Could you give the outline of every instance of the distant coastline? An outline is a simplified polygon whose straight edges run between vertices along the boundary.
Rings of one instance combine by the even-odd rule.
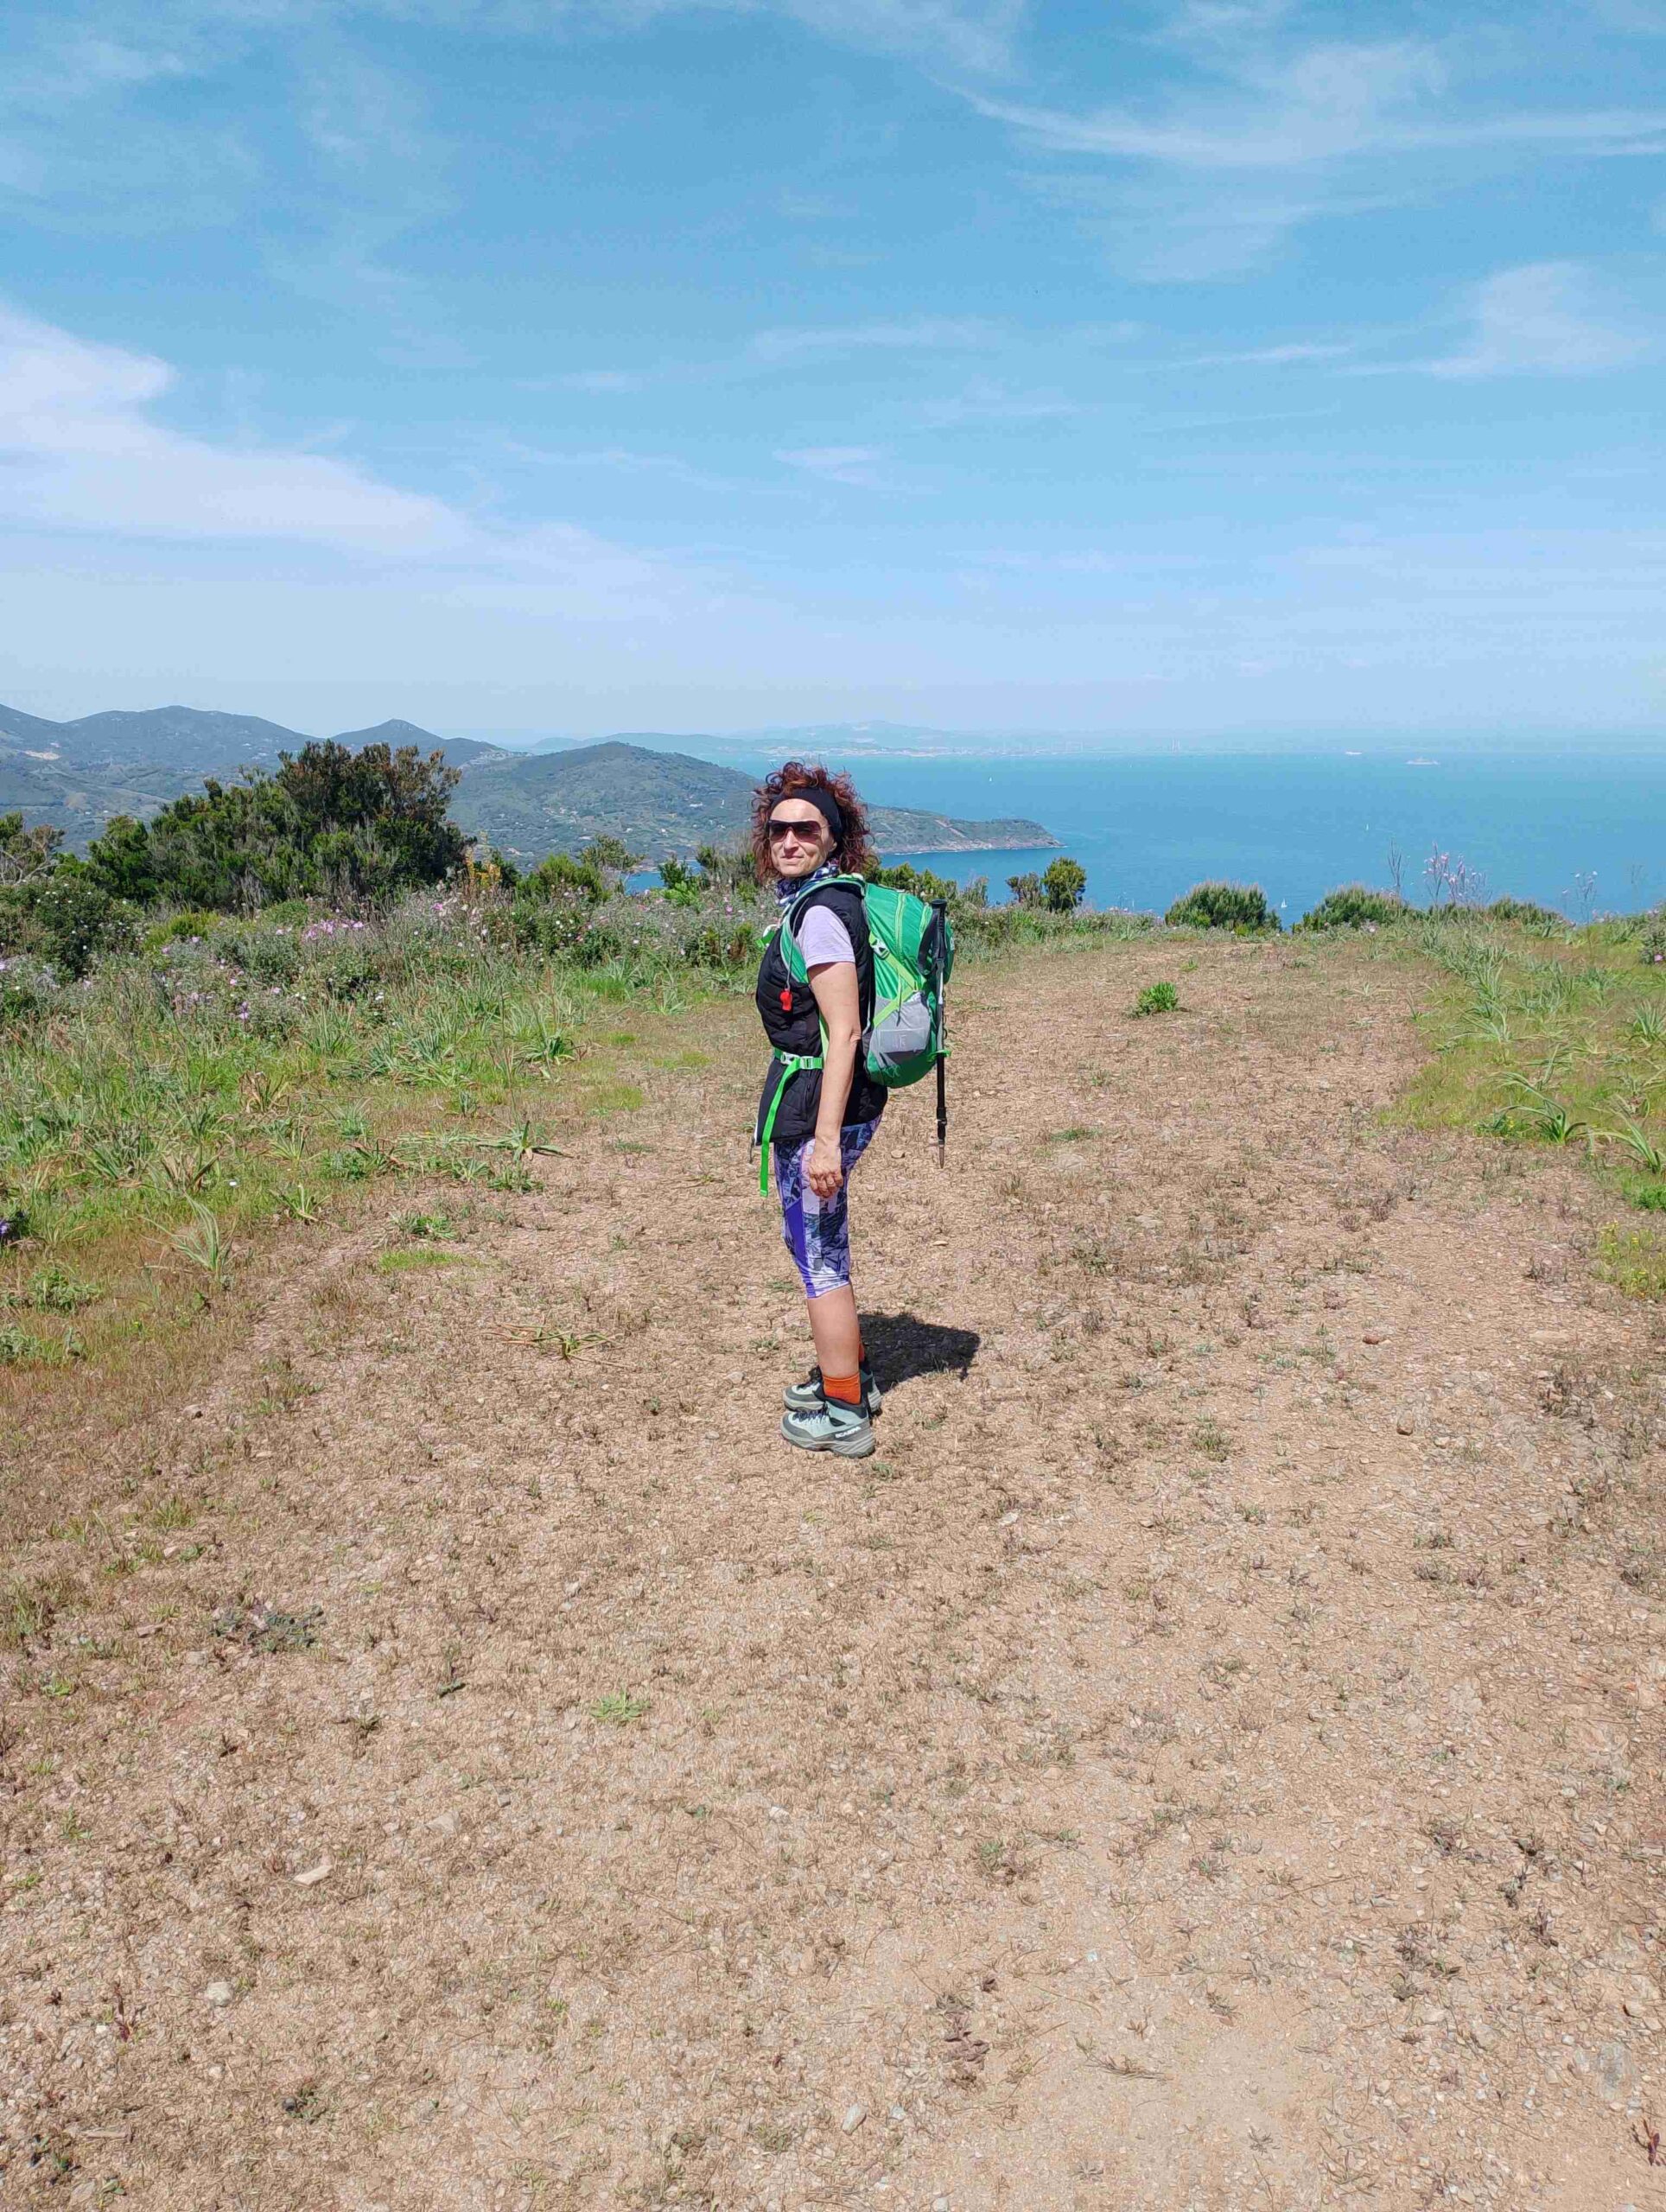
[[[876,806],[871,810],[877,842],[884,854],[901,857],[930,854],[1059,849],[1063,842],[1038,822],[1019,817],[983,820],[964,820],[923,810]]]

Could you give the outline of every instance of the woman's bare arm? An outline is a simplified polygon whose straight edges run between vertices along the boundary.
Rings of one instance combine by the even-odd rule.
[[[857,971],[853,962],[839,961],[811,967],[808,976],[825,1031],[820,1101],[808,1174],[811,1187],[819,1198],[831,1198],[843,1183],[841,1128],[853,1081],[862,1033]]]

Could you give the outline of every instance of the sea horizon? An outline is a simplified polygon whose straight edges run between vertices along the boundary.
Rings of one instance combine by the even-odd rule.
[[[864,796],[881,804],[912,805],[968,820],[1029,817],[1050,830],[1087,872],[1090,905],[1160,911],[1197,881],[1214,878],[1259,884],[1284,920],[1294,920],[1338,885],[1357,881],[1392,889],[1421,905],[1433,894],[1424,872],[1433,853],[1462,860],[1489,898],[1507,894],[1554,906],[1574,919],[1648,909],[1665,894],[1666,754],[1467,754],[1443,759],[1434,749],[1396,758],[1364,751],[1129,754],[1091,758],[844,760]],[[1007,897],[1007,876],[1045,868],[1051,849],[896,855],[962,884],[984,875],[995,899]]]

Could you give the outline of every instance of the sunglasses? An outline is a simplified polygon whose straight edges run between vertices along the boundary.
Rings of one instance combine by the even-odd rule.
[[[807,820],[771,818],[767,824],[767,834],[771,842],[784,842],[791,837],[803,842],[812,842],[823,826],[820,817]]]

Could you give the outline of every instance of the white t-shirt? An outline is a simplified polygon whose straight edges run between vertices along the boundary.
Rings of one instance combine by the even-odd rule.
[[[855,956],[850,935],[843,921],[823,904],[811,907],[797,926],[795,935],[807,969],[837,963],[855,964]]]

